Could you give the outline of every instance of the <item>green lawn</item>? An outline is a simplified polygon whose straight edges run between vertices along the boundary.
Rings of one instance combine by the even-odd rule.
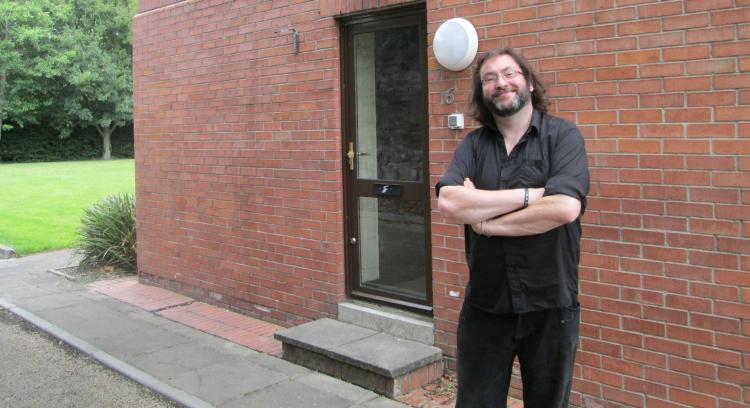
[[[8,164],[0,164],[0,239],[0,245],[12,247],[21,255],[53,249],[76,247],[77,243],[76,232],[80,225],[80,220],[84,209],[108,195],[117,193],[134,192],[134,159],[122,160]]]

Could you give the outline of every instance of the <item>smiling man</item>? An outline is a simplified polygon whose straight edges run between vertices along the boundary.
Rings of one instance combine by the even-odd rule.
[[[475,119],[483,126],[468,135],[458,147],[448,170],[436,186],[440,211],[447,217],[465,224],[466,253],[470,277],[459,320],[457,365],[458,389],[456,408],[505,408],[514,358],[519,357],[525,407],[567,407],[569,398],[579,330],[578,275],[581,231],[580,218],[585,209],[590,182],[583,138],[575,125],[548,113],[544,86],[520,53],[511,48],[493,49],[480,57],[474,70],[472,104]]]

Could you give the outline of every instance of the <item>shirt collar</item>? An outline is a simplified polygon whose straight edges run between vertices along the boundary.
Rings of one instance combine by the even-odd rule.
[[[526,132],[525,131],[524,137],[527,135],[534,135],[534,134],[538,135],[541,128],[542,118],[542,114],[537,110],[533,108],[532,119],[531,117],[530,125]],[[500,133],[493,120],[491,124],[487,125],[493,132],[499,135]],[[531,130],[534,129],[534,132]]]

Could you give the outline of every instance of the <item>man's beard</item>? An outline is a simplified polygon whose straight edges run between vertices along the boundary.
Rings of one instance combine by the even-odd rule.
[[[495,115],[502,117],[510,116],[521,110],[529,101],[531,97],[528,88],[522,87],[518,87],[515,91],[515,95],[510,102],[493,101],[493,99],[498,96],[495,92],[491,98],[485,98],[485,104],[490,111]]]

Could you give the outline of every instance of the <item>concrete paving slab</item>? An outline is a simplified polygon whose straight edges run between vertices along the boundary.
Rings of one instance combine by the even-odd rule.
[[[237,361],[238,356],[198,343],[190,342],[175,345],[133,357],[131,364],[158,377],[168,378],[177,373],[194,370],[207,366],[230,363]]]
[[[295,379],[304,376],[309,375],[312,371],[306,368],[289,362],[279,358],[260,353],[256,353],[253,357],[247,357],[246,361],[251,362],[267,369],[281,373],[291,379]],[[356,387],[348,383],[347,386]]]
[[[295,380],[310,387],[337,395],[342,398],[357,403],[361,403],[375,399],[381,396],[369,390],[359,387],[351,385],[341,380],[319,373],[315,372]]]
[[[408,408],[409,406],[394,400],[384,397],[379,397],[379,398],[359,404],[355,408]]]
[[[124,320],[121,326],[115,327],[108,331],[105,331],[91,340],[106,352],[124,360],[130,360],[148,353],[169,348],[176,345],[190,343],[190,339],[159,327],[140,327]]]
[[[280,382],[289,381],[288,377],[281,373],[261,367],[250,362],[234,361],[236,362],[215,364],[184,372],[175,373],[166,379],[171,385],[199,396],[210,403],[220,406],[224,403],[254,392],[266,389]],[[245,405],[245,407],[254,407],[254,405]],[[277,408],[285,405],[276,405]]]
[[[219,408],[244,408],[248,407],[259,408],[348,408],[357,404],[353,401],[349,400],[335,394],[322,390],[314,388],[296,381],[284,381],[266,389],[248,394],[242,398],[238,399],[219,405]]]

